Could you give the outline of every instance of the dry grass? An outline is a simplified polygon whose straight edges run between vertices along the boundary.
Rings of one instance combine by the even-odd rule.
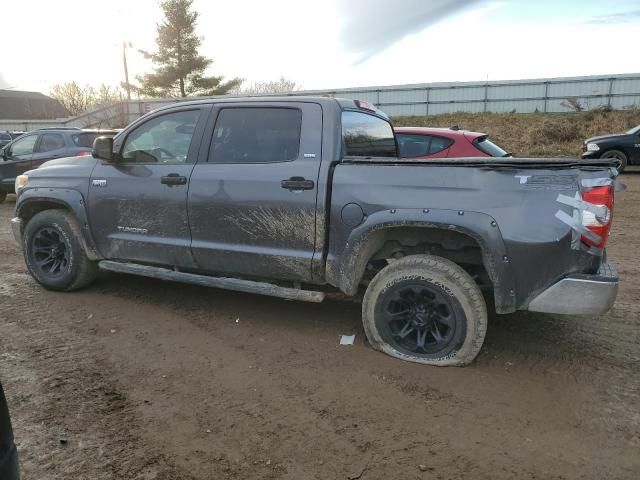
[[[518,156],[575,156],[580,154],[583,140],[591,136],[622,132],[640,123],[640,108],[620,111],[596,111],[560,114],[552,114],[534,113],[530,114],[508,113],[458,113],[430,116],[393,117],[394,126],[414,126],[449,127],[456,124],[465,129],[488,133],[491,139],[508,151]]]

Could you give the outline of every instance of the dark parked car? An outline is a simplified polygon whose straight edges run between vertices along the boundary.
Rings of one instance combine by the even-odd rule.
[[[640,125],[630,129],[624,133],[599,136],[590,138],[583,142],[583,152],[582,157],[586,159],[600,158],[607,159],[615,159],[620,161],[620,165],[619,172],[623,171],[627,165],[640,164]]]
[[[16,176],[34,168],[51,159],[74,156],[89,155],[95,138],[102,135],[111,136],[116,134],[118,130],[86,130],[71,128],[52,128],[39,130],[23,134],[11,141],[2,148],[0,162],[0,202],[4,201],[8,193],[14,193],[14,185]]]
[[[19,177],[13,232],[22,249],[28,270],[35,280],[51,290],[72,291],[94,282],[98,269],[315,302],[323,301],[327,291],[339,291],[351,297],[363,292],[362,321],[370,345],[400,359],[442,366],[468,364],[476,357],[484,341],[488,317],[483,289],[499,314],[518,310],[570,314],[603,314],[613,305],[619,284],[616,272],[607,262],[605,247],[611,225],[616,162],[573,159],[459,158],[440,161],[398,159],[396,138],[387,117],[368,103],[320,97],[268,97],[190,101],[159,109],[137,120],[114,138],[97,138],[91,158],[44,166]]]
[[[463,130],[456,127],[448,128],[404,127],[395,127],[395,131],[398,142],[400,157],[411,159],[429,159],[467,157],[507,157],[511,155],[490,140],[487,134]]]
[[[1,384],[0,385],[0,480],[19,480],[18,454],[14,442],[13,433],[7,404]]]

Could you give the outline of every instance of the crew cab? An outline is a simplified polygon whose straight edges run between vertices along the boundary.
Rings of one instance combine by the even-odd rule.
[[[144,115],[113,138],[96,138],[91,161],[59,163],[28,172],[16,179],[17,198],[12,227],[32,277],[48,289],[66,291],[79,289],[93,282],[99,269],[313,302],[321,302],[329,291],[362,298],[362,322],[371,346],[400,359],[435,365],[466,365],[480,352],[487,326],[487,295],[498,314],[524,310],[565,314],[604,314],[614,303],[619,282],[614,268],[606,262],[605,247],[611,223],[617,163],[608,160],[588,161],[566,159],[468,158],[421,161],[399,159],[394,131],[386,115],[365,102],[319,97],[261,97],[238,99],[210,99],[177,103]]]

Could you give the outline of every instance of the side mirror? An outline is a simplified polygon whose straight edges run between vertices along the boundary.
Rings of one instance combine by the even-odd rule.
[[[101,136],[102,137],[97,137],[94,141],[92,149],[92,155],[93,157],[111,162],[114,158],[113,151],[113,138],[109,137]]]
[[[9,156],[8,150],[7,148],[3,148],[2,151],[2,157],[5,161],[8,160]]]

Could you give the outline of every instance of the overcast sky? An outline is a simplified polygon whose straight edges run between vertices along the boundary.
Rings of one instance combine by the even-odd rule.
[[[250,82],[272,80],[284,76],[309,89],[447,81],[494,80],[579,75],[639,72],[638,42],[640,29],[640,0],[269,0],[239,0],[229,1],[195,0],[194,6],[200,13],[198,31],[204,38],[201,53],[214,59],[212,73],[245,78]],[[9,2],[2,7],[0,87],[47,92],[53,84],[74,80],[84,84],[118,84],[123,78],[121,43],[125,40],[134,43],[129,55],[131,78],[150,67],[134,49],[154,49],[155,25],[161,18],[157,0],[22,0]]]

